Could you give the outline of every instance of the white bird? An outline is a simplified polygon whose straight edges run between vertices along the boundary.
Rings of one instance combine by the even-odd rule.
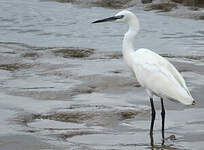
[[[142,48],[135,51],[133,44],[135,37],[139,30],[139,21],[134,13],[127,10],[123,10],[116,14],[115,16],[100,20],[95,21],[92,23],[111,22],[119,22],[124,23],[129,25],[129,29],[126,33],[123,40],[123,48],[122,53],[125,61],[130,69],[134,74],[137,80],[142,87],[144,87],[150,99],[151,106],[152,112],[152,117],[150,129],[150,134],[152,136],[155,117],[155,112],[153,100],[153,95],[157,96],[161,98],[161,104],[162,110],[161,114],[162,118],[162,136],[164,140],[164,129],[165,111],[163,101],[163,97],[173,101],[177,101],[186,105],[194,105],[195,101],[192,97],[181,74],[177,70],[169,61],[161,56],[150,50]]]

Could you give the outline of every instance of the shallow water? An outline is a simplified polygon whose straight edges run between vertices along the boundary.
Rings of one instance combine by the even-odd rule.
[[[124,63],[121,56],[121,43],[124,32],[128,29],[125,25],[108,23],[95,25],[90,23],[95,20],[113,15],[120,10],[109,9],[98,7],[81,7],[67,3],[61,3],[46,1],[34,1],[18,0],[7,1],[1,0],[0,5],[0,35],[0,87],[0,146],[0,150],[17,149],[21,150],[36,149],[116,149],[197,149],[203,149],[204,137],[204,121],[202,117],[204,110],[203,94],[204,86],[204,42],[203,21],[197,20],[176,18],[150,12],[146,12],[136,7],[129,8],[140,18],[141,29],[135,42],[135,48],[143,47],[152,49],[170,60],[182,73],[192,94],[196,98],[197,105],[188,107],[165,100],[166,114],[166,142],[162,147],[161,132],[160,104],[157,98],[155,104],[157,111],[154,134],[154,147],[150,145],[149,131],[150,119],[150,110],[148,97],[144,91],[139,85]]]

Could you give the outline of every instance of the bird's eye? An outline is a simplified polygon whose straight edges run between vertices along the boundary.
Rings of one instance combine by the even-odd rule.
[[[118,16],[118,19],[122,19],[124,16],[125,15],[122,15]]]
[[[123,15],[119,15],[114,17],[116,18],[114,19],[121,19],[125,16]]]

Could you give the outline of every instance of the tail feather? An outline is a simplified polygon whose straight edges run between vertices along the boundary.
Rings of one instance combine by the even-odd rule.
[[[192,96],[188,94],[188,93],[185,89],[181,89],[183,90],[179,90],[181,91],[179,92],[173,96],[167,96],[168,99],[180,102],[185,105],[194,105],[195,103],[195,101]]]

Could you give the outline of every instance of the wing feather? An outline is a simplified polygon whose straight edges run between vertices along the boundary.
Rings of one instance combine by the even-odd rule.
[[[164,96],[170,99],[182,102],[183,103],[188,103],[192,102],[192,97],[189,91],[183,78],[179,72],[176,69],[169,61],[157,54],[149,50],[145,49],[141,49],[136,51],[133,57],[135,58],[134,61],[133,69],[137,79],[140,84],[145,87],[152,91],[156,95],[160,96]]]

